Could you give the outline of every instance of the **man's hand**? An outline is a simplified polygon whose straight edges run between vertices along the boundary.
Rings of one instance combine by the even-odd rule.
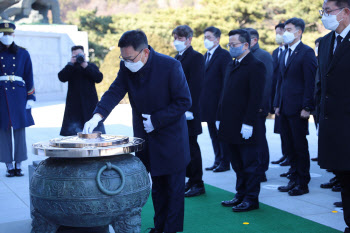
[[[301,112],[300,117],[304,119],[309,119],[310,115],[310,112],[303,109]]]
[[[275,115],[278,116],[280,115],[280,109],[279,108],[275,108]]]
[[[244,124],[242,124],[241,132],[242,136],[244,139],[248,139],[252,136],[253,130],[253,126],[248,125]]]
[[[85,123],[83,131],[83,134],[91,134],[95,128],[96,128],[98,124],[102,119],[103,118],[100,114],[96,113],[90,120]]]
[[[215,122],[217,130],[219,130],[220,125],[220,121],[217,121]]]
[[[144,126],[144,130],[148,133],[152,132],[154,129],[153,125],[151,121],[151,115],[147,114],[142,114],[142,117],[146,119],[146,120],[143,121]]]
[[[28,100],[26,104],[26,109],[31,109],[35,104],[34,100]]]
[[[81,66],[84,68],[85,68],[89,65],[88,64],[85,60],[82,64],[81,62]]]
[[[188,111],[185,112],[186,120],[193,120],[194,118],[193,113]]]

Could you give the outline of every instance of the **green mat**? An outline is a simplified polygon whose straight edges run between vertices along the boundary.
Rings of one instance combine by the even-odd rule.
[[[271,233],[339,233],[340,231],[283,211],[270,206],[266,205],[260,203],[260,209],[244,213],[234,213],[230,207],[222,207],[220,204],[222,200],[229,200],[233,198],[233,193],[208,185],[206,185],[206,194],[197,197],[185,199],[185,212],[184,233]],[[154,213],[151,196],[143,209],[142,214],[142,228],[141,233],[148,232],[146,229],[154,226],[153,221]]]

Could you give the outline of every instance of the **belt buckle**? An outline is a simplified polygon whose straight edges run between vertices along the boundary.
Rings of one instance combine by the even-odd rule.
[[[9,80],[9,81],[13,82],[16,81],[15,78],[15,76],[11,75],[13,76],[8,76]]]

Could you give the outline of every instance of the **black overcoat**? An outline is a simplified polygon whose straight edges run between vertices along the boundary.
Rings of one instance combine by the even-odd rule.
[[[333,51],[335,36],[334,30],[321,39],[319,47],[318,62],[319,66],[318,71],[319,79],[318,92],[319,115],[319,127],[318,162],[321,168],[338,170],[343,171],[350,171],[350,145],[349,141],[350,123],[350,80],[349,76],[350,72],[350,32],[344,39],[333,56]]]
[[[192,120],[187,120],[188,130],[189,136],[194,136],[198,135],[202,133],[202,129],[200,115],[200,108],[199,104],[202,85],[204,78],[204,70],[205,68],[203,55],[194,50],[191,45],[181,56],[177,55],[175,58],[181,62],[186,78],[190,90],[192,101],[192,105],[189,111],[193,113],[194,119]]]
[[[205,73],[201,95],[200,100],[201,118],[202,122],[216,122],[216,115],[219,102],[221,94],[227,65],[232,59],[228,51],[223,49],[219,46],[215,51],[211,58],[209,62],[205,67]],[[204,56],[204,62],[207,58],[207,52]]]
[[[180,62],[168,56],[156,52],[150,47],[150,54],[146,64],[137,72],[133,73],[126,68],[122,60],[117,77],[110,87],[108,91],[103,95],[94,112],[100,113],[105,119],[113,109],[121,100],[128,93],[132,110],[134,136],[144,139],[146,141],[144,149],[136,154],[142,161],[150,172],[152,176],[159,176],[172,174],[185,169],[190,161],[190,156],[188,134],[185,112],[189,110],[191,106],[191,97],[187,82]],[[150,114],[152,123],[155,130],[148,134],[144,129],[142,114]]]
[[[82,132],[85,123],[92,118],[93,114],[92,114],[98,102],[98,98],[95,86],[95,83],[99,83],[103,80],[103,75],[95,64],[91,63],[88,63],[88,67],[84,68],[77,64],[68,63],[58,74],[58,77],[61,82],[68,82],[68,89],[64,117],[61,130],[60,135],[67,136],[75,135],[79,132]],[[105,133],[104,127],[101,122],[95,130],[101,131]]]
[[[266,72],[265,65],[260,61],[250,52],[242,60],[239,65],[234,66],[234,61],[230,62],[227,67],[221,99],[219,104],[217,117],[220,122],[219,133],[218,135],[220,140],[232,144],[256,143],[256,139],[257,131],[256,122],[259,116],[259,112],[261,101],[264,91]],[[253,126],[253,136],[247,140],[242,138],[241,132],[242,124]]]

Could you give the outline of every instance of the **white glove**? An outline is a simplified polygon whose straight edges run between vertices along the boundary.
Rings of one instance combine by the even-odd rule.
[[[217,130],[219,130],[220,122],[221,121],[217,121],[215,122]]]
[[[95,128],[96,128],[98,124],[102,119],[102,117],[98,114],[94,114],[94,115],[90,120],[85,123],[83,131],[83,134],[91,134]]]
[[[318,137],[319,133],[319,124],[317,124],[317,129],[316,134]]]
[[[26,105],[26,109],[30,109],[35,105],[35,101],[30,99],[30,100],[27,101]]]
[[[248,139],[252,136],[253,130],[253,126],[248,125],[244,124],[242,124],[242,127],[241,132],[242,136],[244,139]]]
[[[151,115],[147,114],[142,114],[142,117],[147,119],[143,121],[144,126],[144,130],[148,133],[152,132],[154,129],[153,125],[151,121]]]
[[[186,120],[193,120],[194,118],[193,113],[188,111],[185,112]]]

